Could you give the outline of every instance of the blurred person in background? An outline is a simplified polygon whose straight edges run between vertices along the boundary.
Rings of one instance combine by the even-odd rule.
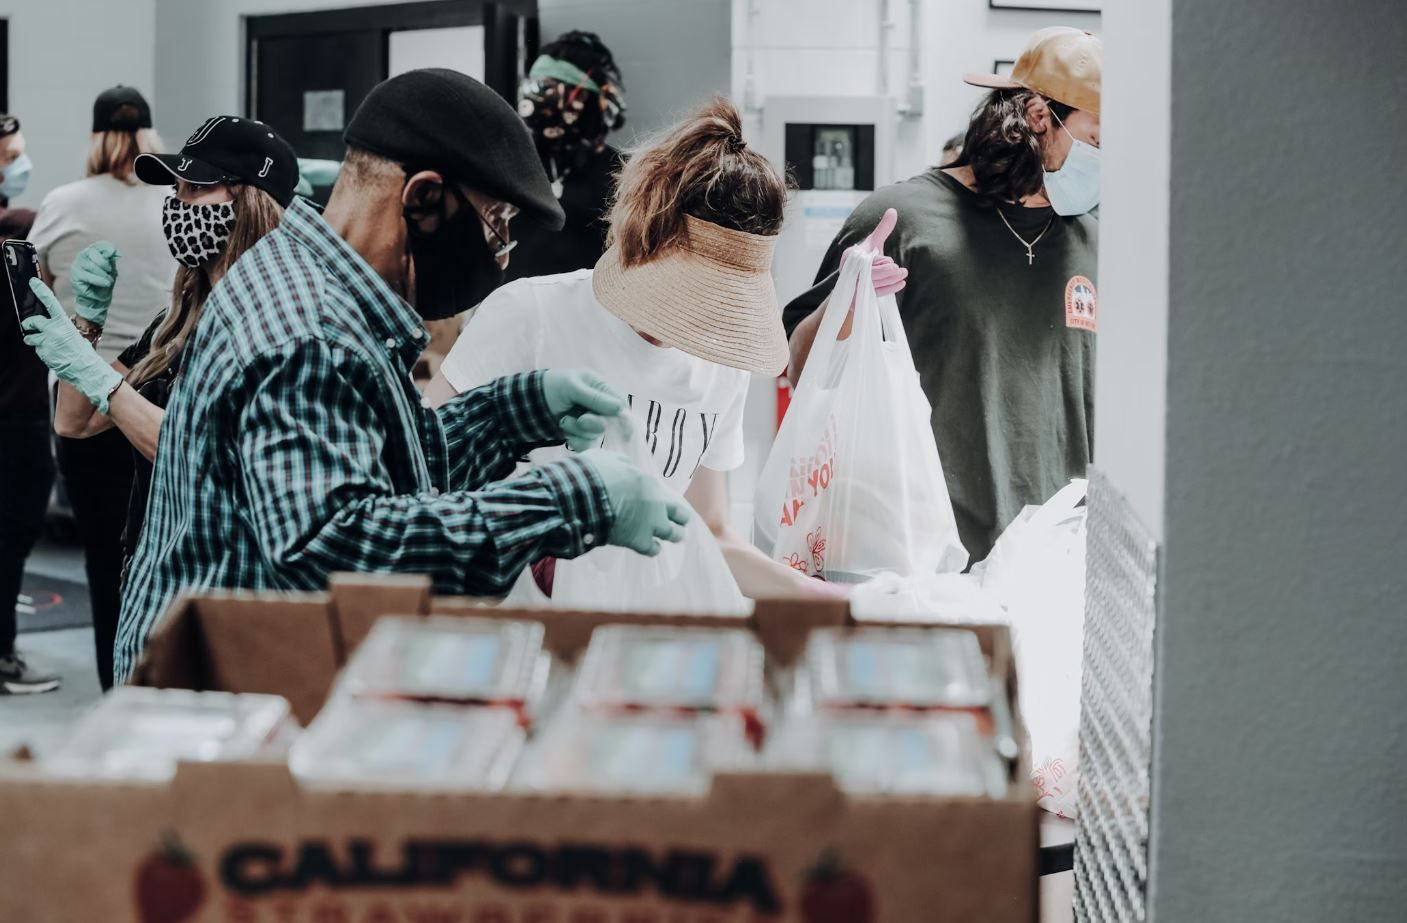
[[[543,46],[521,89],[519,111],[531,131],[536,149],[566,217],[560,232],[536,225],[518,229],[518,246],[505,273],[505,281],[592,268],[606,249],[607,226],[605,217],[621,162],[621,153],[606,143],[607,134],[624,125],[626,108],[621,75],[608,48],[591,32],[572,31]]]
[[[948,167],[953,165],[961,155],[965,132],[959,132],[948,139],[944,144],[940,158],[939,167]]]
[[[968,74],[965,81],[991,90],[972,116],[958,161],[872,193],[851,215],[823,259],[814,287],[787,305],[783,320],[791,332],[793,382],[805,364],[844,250],[864,238],[888,209],[898,209],[898,220],[885,250],[908,270],[907,286],[896,299],[932,412],[932,423],[961,537],[974,563],[986,557],[997,537],[1026,505],[1044,503],[1073,477],[1083,477],[1093,456],[1094,349],[1097,324],[1097,220],[1089,214],[1098,202],[1102,41],[1074,28],[1054,27],[1032,35],[1010,75]]]
[[[142,183],[134,176],[134,161],[140,153],[160,151],[148,103],[135,88],[120,86],[102,92],[94,102],[86,178],[52,190],[42,201],[30,238],[39,252],[42,268],[60,302],[80,308],[75,324],[107,363],[138,340],[170,296],[176,268],[161,230],[164,191]],[[122,537],[134,474],[131,449],[120,431],[106,431],[91,439],[57,439],[58,464],[84,550],[94,628],[99,677],[104,689],[112,685],[111,654],[120,603]],[[122,272],[103,308],[86,308],[97,301],[82,296],[91,286],[103,286],[102,279],[86,275],[93,267],[76,265],[79,253],[98,241],[109,241],[122,256]]]
[[[40,535],[53,480],[46,369],[22,343],[18,317],[8,282],[0,282],[0,399],[0,693],[39,693],[58,688],[60,678],[29,665],[15,647],[18,627],[16,609],[26,559]],[[27,238],[35,217],[33,210],[10,208],[10,201],[25,192],[31,168],[18,118],[0,114],[0,240]]]
[[[606,226],[604,219],[621,161],[620,152],[605,143],[608,133],[624,124],[625,102],[621,77],[610,50],[591,32],[572,31],[543,46],[520,90],[519,113],[530,130],[535,148],[550,181],[552,191],[565,215],[565,224],[559,231],[534,223],[520,223],[515,229],[514,251],[504,274],[504,281],[560,273],[592,267],[605,250]],[[421,385],[432,379],[456,341],[465,317],[427,322],[430,339],[412,374]]]
[[[171,256],[180,264],[168,306],[158,314],[138,339],[109,364],[81,335],[54,294],[36,282],[36,292],[49,310],[49,316],[24,321],[25,340],[60,379],[54,426],[60,436],[83,440],[117,429],[131,446],[135,472],[122,539],[125,575],[143,528],[158,437],[169,398],[180,377],[184,348],[194,333],[211,291],[232,265],[279,223],[300,176],[292,148],[265,124],[235,117],[214,117],[203,123],[177,155],[142,153],[135,161],[135,174],[143,182],[171,190],[159,221]],[[87,281],[74,289],[79,317],[99,316],[108,308],[121,263],[112,245],[102,241],[83,250],[74,263],[73,275]]]
[[[503,376],[543,367],[582,365],[628,399],[639,437],[646,440],[659,480],[684,495],[718,540],[742,592],[749,597],[836,595],[830,587],[766,556],[732,528],[726,473],[744,462],[743,415],[751,371],[776,376],[788,362],[771,273],[773,249],[784,218],[786,183],[767,158],[744,144],[740,114],[727,100],[715,99],[633,154],[625,165],[609,216],[609,250],[592,269],[521,280],[493,292],[475,313],[426,394],[434,406]],[[539,590],[551,594],[550,562],[533,568]],[[536,464],[568,456],[565,447],[550,447],[533,454]]]

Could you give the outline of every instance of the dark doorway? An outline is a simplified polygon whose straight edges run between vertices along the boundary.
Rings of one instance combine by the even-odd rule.
[[[483,81],[514,104],[524,65],[537,50],[536,0],[440,0],[246,18],[246,114],[271,124],[288,140],[300,157],[340,160],[343,156],[342,128],[370,89],[391,74],[394,34],[436,29],[446,42],[466,42],[463,59],[474,61]]]
[[[8,97],[8,19],[0,19],[0,112],[9,112]]]

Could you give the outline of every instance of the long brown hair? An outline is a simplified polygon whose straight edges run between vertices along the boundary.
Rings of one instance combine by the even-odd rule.
[[[978,194],[986,205],[994,205],[1000,202],[1018,202],[1041,191],[1044,183],[1044,137],[1032,130],[1027,118],[1027,106],[1040,95],[1026,88],[992,91],[974,111],[958,157],[949,167],[969,166],[973,171]],[[1047,99],[1047,105],[1062,122],[1073,110],[1070,106]]]
[[[134,160],[141,153],[162,153],[162,141],[153,129],[139,129],[134,131],[118,130],[94,132],[91,136],[86,169],[86,176],[110,175],[125,182],[134,183]]]
[[[206,300],[215,284],[241,256],[280,223],[284,210],[269,194],[251,185],[232,186],[235,220],[230,238],[216,259],[196,269],[181,265],[176,274],[170,308],[153,336],[148,353],[127,373],[127,380],[134,388],[164,373],[178,357],[200,318]]]
[[[624,267],[644,263],[679,244],[685,234],[685,214],[731,229],[767,236],[778,234],[782,227],[787,183],[767,158],[744,144],[740,114],[732,104],[720,97],[712,100],[636,152],[627,161],[620,174],[616,195],[609,212],[608,244],[618,245]]]

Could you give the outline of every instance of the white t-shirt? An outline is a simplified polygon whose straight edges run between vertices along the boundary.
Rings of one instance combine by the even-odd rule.
[[[509,374],[541,369],[583,369],[593,372],[628,399],[639,431],[643,431],[661,478],[678,492],[685,492],[698,466],[720,471],[735,469],[744,461],[743,417],[749,374],[690,355],[677,349],[652,345],[600,304],[592,293],[590,269],[570,273],[517,280],[495,291],[476,309],[441,368],[448,382],[460,393]],[[567,450],[556,447],[533,452],[535,464],[559,457]]]
[[[100,240],[112,241],[121,255],[117,265],[118,276],[98,352],[109,363],[125,348],[138,340],[155,316],[169,306],[177,264],[170,253],[162,228],[162,206],[171,189],[142,183],[128,184],[107,174],[87,178],[54,189],[43,199],[29,238],[39,252],[42,263],[54,279],[54,293],[69,312],[75,310],[70,270],[80,250]]]

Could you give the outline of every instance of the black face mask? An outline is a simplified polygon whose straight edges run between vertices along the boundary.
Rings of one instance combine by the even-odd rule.
[[[414,263],[416,280],[415,309],[424,320],[439,320],[453,316],[476,306],[502,283],[503,274],[484,236],[479,213],[463,196],[452,182],[445,182],[444,189],[458,200],[458,207],[453,217],[445,218],[444,197],[437,206],[403,207],[403,217],[406,223],[408,252]],[[438,213],[441,217],[438,229],[429,233],[418,230],[414,218]]]

